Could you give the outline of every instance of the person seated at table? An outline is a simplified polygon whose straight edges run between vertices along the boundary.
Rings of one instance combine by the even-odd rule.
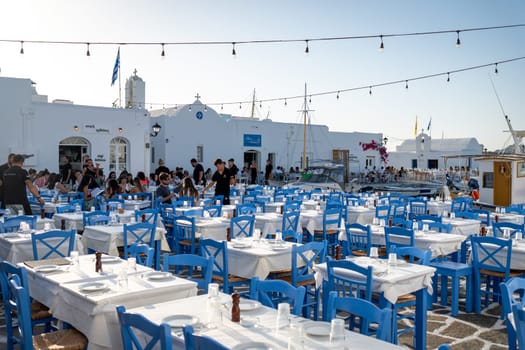
[[[105,194],[105,198],[108,199],[117,198],[117,196],[119,193],[119,186],[118,182],[114,179],[112,179],[108,181],[106,188]]]
[[[145,173],[143,171],[139,171],[136,176],[139,180],[143,187],[144,186],[148,186],[149,184],[149,182],[147,178],[146,177]]]
[[[121,175],[118,182],[119,184],[119,194],[128,193],[129,193],[129,184],[126,176]]]
[[[106,180],[106,186],[109,182],[109,181],[113,179],[113,180],[117,180],[116,172],[115,171],[111,171],[108,175],[107,179]]]
[[[133,194],[138,193],[146,192],[146,191],[139,177],[138,176],[134,178],[132,187],[130,187],[129,193]]]
[[[198,206],[199,204],[199,192],[195,187],[191,178],[187,177],[183,179],[182,186],[179,192],[179,197],[184,197],[182,196],[190,197],[194,198],[194,206]]]
[[[89,211],[93,205],[93,200],[94,200],[91,194],[90,187],[94,185],[93,184],[95,181],[93,177],[90,175],[87,174],[83,175],[80,183],[77,190],[78,192],[82,192],[84,195],[84,210]]]
[[[156,197],[158,198],[162,198],[162,203],[167,203],[171,202],[171,200],[175,195],[175,193],[171,192],[169,186],[170,181],[170,177],[169,174],[165,173],[161,173],[159,176],[160,185],[157,188],[156,193]]]
[[[49,175],[50,175],[48,170],[46,169],[44,169],[37,174],[36,178],[33,182],[33,185],[40,189],[45,188],[48,182]]]
[[[55,173],[51,173],[49,176],[48,184],[47,188],[51,190],[55,190],[59,192],[57,193],[65,194],[69,192],[69,190],[61,183],[62,177],[60,174]]]

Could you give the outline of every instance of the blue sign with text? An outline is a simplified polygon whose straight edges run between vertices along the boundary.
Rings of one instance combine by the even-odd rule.
[[[244,134],[243,143],[244,147],[261,147],[262,143],[262,136],[257,134]]]

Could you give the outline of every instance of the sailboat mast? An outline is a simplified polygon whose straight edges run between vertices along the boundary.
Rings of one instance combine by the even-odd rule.
[[[254,87],[253,93],[251,109],[251,118],[254,118],[255,109],[255,105],[256,91]]]
[[[303,116],[303,156],[302,163],[303,169],[306,173],[307,165],[307,116],[308,112],[307,99],[307,84],[305,83],[304,103]]]

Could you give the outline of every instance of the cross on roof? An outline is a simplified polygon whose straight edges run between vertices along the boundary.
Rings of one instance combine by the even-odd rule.
[[[135,68],[133,72],[136,77],[137,74],[137,69]]]
[[[195,97],[198,101],[199,100],[201,96],[200,96],[198,92]]]

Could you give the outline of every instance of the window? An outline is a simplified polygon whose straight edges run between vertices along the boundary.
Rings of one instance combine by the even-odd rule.
[[[203,145],[199,145],[197,146],[196,155],[197,160],[199,163],[203,162]]]
[[[366,159],[365,167],[366,166],[368,168],[373,168],[371,167],[375,166],[375,157],[371,156],[367,156]]]
[[[428,159],[428,169],[438,169],[438,160],[436,159]]]
[[[109,165],[109,170],[119,172],[129,169],[128,163],[129,157],[129,142],[125,138],[119,137],[115,137],[110,142]]]
[[[494,177],[494,173],[492,172],[484,172],[482,178],[482,187],[485,188],[493,188]]]

